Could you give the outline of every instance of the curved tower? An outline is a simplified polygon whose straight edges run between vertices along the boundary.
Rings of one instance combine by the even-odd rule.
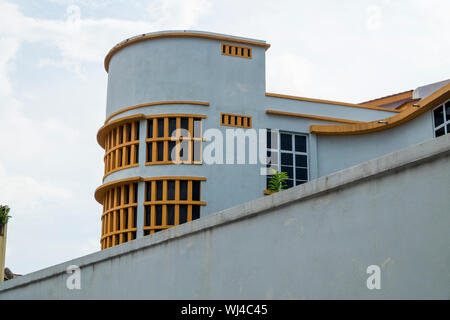
[[[112,48],[105,58],[105,68],[108,73],[106,119],[97,136],[98,142],[105,150],[104,162],[105,166],[103,183],[95,192],[95,199],[103,205],[101,247],[105,249],[174,226],[255,198],[261,195],[261,188],[255,188],[255,178],[261,186],[265,178],[258,175],[259,166],[249,165],[224,166],[220,164],[204,165],[202,157],[205,129],[214,128],[224,132],[226,126],[249,128],[260,115],[256,110],[264,103],[265,91],[265,50],[270,46],[262,41],[196,31],[169,31],[145,34],[125,40]]]

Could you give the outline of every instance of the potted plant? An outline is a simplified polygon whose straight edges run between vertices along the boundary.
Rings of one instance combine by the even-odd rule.
[[[10,208],[6,205],[4,206],[0,205],[0,236],[2,236],[4,235],[4,231],[9,219],[11,216],[7,214],[9,214]]]
[[[287,184],[286,181],[289,177],[287,173],[285,172],[280,172],[273,169],[271,169],[271,172],[272,176],[269,182],[268,189],[270,193],[275,193],[287,188]]]

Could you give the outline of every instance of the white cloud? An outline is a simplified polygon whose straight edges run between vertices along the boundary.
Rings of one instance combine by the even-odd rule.
[[[208,0],[158,0],[150,3],[147,9],[149,13],[150,19],[157,29],[169,27],[171,29],[188,29],[197,23],[200,17],[210,12],[211,4]]]
[[[382,17],[382,12],[380,7],[376,5],[372,5],[367,8],[367,21],[366,25],[369,30],[376,30],[380,28],[381,27]]]

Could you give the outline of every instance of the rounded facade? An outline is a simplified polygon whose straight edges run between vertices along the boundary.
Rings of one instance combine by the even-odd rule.
[[[265,54],[268,44],[260,41],[202,32],[173,32],[145,34],[120,43],[109,52],[105,60],[105,67],[108,73],[108,88],[105,124],[99,130],[97,140],[105,150],[104,160],[105,164],[103,183],[95,192],[95,199],[103,205],[101,247],[104,249],[184,223],[260,196],[262,188],[254,188],[255,183],[260,184],[262,178],[257,174],[259,167],[255,165],[244,165],[226,166],[219,164],[205,165],[201,155],[205,144],[204,131],[213,128],[225,133],[227,127],[251,128],[259,116],[257,106],[263,105],[265,90]]]

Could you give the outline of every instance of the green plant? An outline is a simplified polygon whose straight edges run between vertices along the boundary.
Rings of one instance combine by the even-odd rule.
[[[278,192],[286,188],[287,188],[287,184],[285,180],[289,178],[288,174],[285,172],[280,172],[273,169],[271,169],[271,172],[272,176],[269,182],[268,189],[273,192]]]
[[[0,205],[0,225],[6,225],[8,222],[9,218],[11,218],[10,214],[9,216],[8,214],[10,210],[10,208],[6,205],[4,206]]]

